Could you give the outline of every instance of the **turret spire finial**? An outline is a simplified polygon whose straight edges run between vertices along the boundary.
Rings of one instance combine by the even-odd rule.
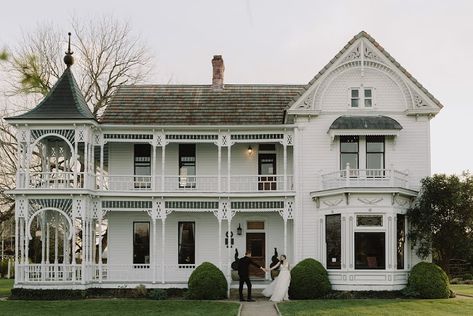
[[[74,62],[74,60],[72,56],[73,52],[71,50],[71,32],[69,32],[68,35],[69,36],[68,41],[68,49],[65,53],[64,61],[68,69]]]

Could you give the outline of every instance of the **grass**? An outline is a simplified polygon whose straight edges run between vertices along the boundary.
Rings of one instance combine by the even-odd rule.
[[[450,288],[458,294],[470,295],[473,296],[473,285],[460,284],[456,284],[454,285],[450,285]]]
[[[120,299],[111,299],[107,300],[88,300],[66,301],[0,301],[0,310],[2,315],[85,315],[89,316],[98,315],[102,316],[109,315],[154,315],[207,316],[223,316],[230,315],[235,316],[238,314],[239,304],[235,303],[200,301],[164,301],[142,300]]]
[[[12,279],[1,279],[0,277],[0,297],[7,297],[10,295],[10,291],[13,286],[14,280]]]
[[[427,315],[431,316],[460,315],[473,315],[473,299],[453,299],[431,300],[413,300],[395,299],[391,300],[371,299],[362,299],[358,300],[323,300],[297,301],[277,304],[283,316],[330,315],[338,316],[347,315],[353,316],[358,315],[370,316],[379,315],[387,315],[391,316],[398,315],[406,316],[411,315]]]

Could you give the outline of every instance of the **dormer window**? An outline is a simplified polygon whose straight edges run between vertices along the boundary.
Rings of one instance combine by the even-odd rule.
[[[351,88],[350,91],[350,104],[351,108],[360,108],[358,107],[371,108],[373,105],[373,89],[371,88],[367,88],[361,87],[363,88]]]

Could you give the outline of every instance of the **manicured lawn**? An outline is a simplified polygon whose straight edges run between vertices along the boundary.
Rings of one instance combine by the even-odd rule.
[[[469,285],[457,284],[455,285],[450,285],[450,288],[457,293],[460,294],[470,295],[473,296],[473,285]]]
[[[98,315],[102,316],[107,315],[176,315],[182,316],[193,315],[225,316],[228,315],[237,315],[240,304],[234,303],[199,301],[163,301],[141,300],[117,299],[111,299],[109,300],[88,300],[66,301],[0,301],[0,314],[5,315],[88,315],[86,316]]]
[[[0,297],[6,297],[10,295],[10,291],[13,286],[14,280],[12,279],[0,279]]]
[[[403,315],[401,316],[414,315],[444,316],[447,315],[473,315],[473,299],[454,299],[432,300],[411,300],[395,299],[391,300],[371,299],[360,299],[358,300],[324,300],[296,301],[278,304],[278,306],[283,316],[298,315],[296,316],[311,315],[351,315],[349,316],[362,315],[372,316],[377,315]]]

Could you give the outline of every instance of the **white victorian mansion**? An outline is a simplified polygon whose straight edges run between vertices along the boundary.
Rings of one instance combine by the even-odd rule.
[[[230,266],[237,248],[241,256],[245,249],[251,249],[255,261],[268,267],[275,248],[294,264],[307,257],[315,258],[327,268],[334,290],[393,290],[405,287],[409,270],[419,261],[406,238],[408,223],[405,213],[418,193],[421,179],[430,175],[430,120],[443,108],[439,102],[366,32],[360,32],[306,85],[224,84],[224,61],[220,55],[212,58],[213,78],[211,85],[136,85],[120,87],[99,119],[93,116],[74,79],[72,56],[66,55],[67,68],[46,97],[31,111],[6,120],[17,129],[18,151],[18,169],[15,189],[10,192],[16,198],[16,266],[15,287],[81,289],[93,287],[133,287],[141,283],[151,287],[185,287],[194,267],[209,260],[222,270],[231,282]],[[254,279],[269,278],[262,270],[251,271]]]

